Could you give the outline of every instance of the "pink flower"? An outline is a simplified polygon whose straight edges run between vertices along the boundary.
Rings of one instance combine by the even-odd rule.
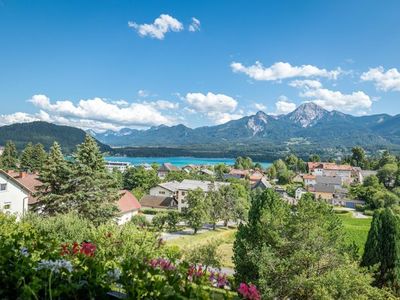
[[[81,253],[87,256],[94,256],[94,254],[96,250],[96,245],[92,244],[94,243],[87,242],[83,242],[81,245],[80,253]]]
[[[260,294],[255,285],[251,284],[247,285],[246,283],[241,283],[239,287],[238,292],[244,299],[249,300],[260,300],[261,298]]]
[[[149,266],[153,268],[153,269],[157,269],[158,268],[165,271],[165,270],[169,271],[174,270],[177,268],[168,260],[163,258],[159,258],[157,259],[151,259],[149,262]]]

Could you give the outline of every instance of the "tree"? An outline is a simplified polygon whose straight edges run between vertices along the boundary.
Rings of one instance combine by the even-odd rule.
[[[386,188],[393,188],[397,178],[398,167],[397,164],[393,163],[389,163],[387,164],[386,164],[380,168],[377,174],[377,176],[381,182],[385,185]]]
[[[215,175],[217,180],[222,181],[225,179],[224,176],[225,174],[229,172],[229,167],[226,165],[222,163],[215,165],[214,168]]]
[[[365,168],[366,164],[366,156],[365,151],[362,147],[356,146],[358,147],[353,147],[352,150],[351,165],[363,168]]]
[[[37,144],[33,146],[32,157],[32,171],[40,171],[44,165],[46,161],[47,157],[47,154],[42,144],[41,143],[37,143]]]
[[[209,217],[208,213],[209,209],[208,200],[204,192],[200,189],[188,191],[186,198],[186,200],[188,207],[184,209],[184,215],[187,222],[190,227],[194,229],[194,234],[196,234],[198,230],[204,225],[204,223],[208,221]]]
[[[20,159],[20,169],[22,170],[29,171],[33,171],[33,147],[32,143],[28,143],[22,152]]]
[[[389,151],[384,151],[378,163],[378,167],[380,168],[387,164],[396,164],[396,158],[393,154],[392,156]]]
[[[2,154],[0,158],[0,166],[2,169],[9,170],[13,170],[17,169],[18,161],[18,152],[17,152],[15,144],[11,141],[7,141]]]
[[[70,207],[83,217],[87,218],[96,224],[102,223],[114,218],[118,210],[116,203],[119,198],[118,184],[105,168],[105,163],[98,146],[95,140],[87,134],[84,143],[78,146],[76,153],[74,155],[74,163],[72,173],[68,183],[72,189],[71,193],[67,195]]]
[[[215,268],[220,269],[221,265],[222,257],[221,252],[217,250],[221,244],[221,240],[211,240],[206,243],[202,245],[198,245],[195,247],[189,249],[185,255],[185,259],[189,262],[193,264],[201,264],[205,269],[206,272],[209,266]]]
[[[180,182],[189,177],[187,173],[183,171],[169,171],[165,178],[166,183],[167,182],[172,181],[176,181]]]
[[[157,173],[154,169],[150,170],[143,169],[145,168],[141,166],[134,168],[128,168],[124,174],[124,178],[123,181],[125,189],[131,190],[136,189],[140,189],[147,193],[151,188],[157,185],[160,181],[159,176],[158,178]]]
[[[68,185],[71,175],[71,171],[70,167],[64,158],[60,145],[55,141],[52,147],[51,147],[49,155],[40,172],[39,179],[42,183],[35,195],[38,199],[37,205],[34,209],[45,215],[54,215],[60,213],[67,213],[70,209],[67,196],[71,191],[71,189]]]
[[[172,210],[171,210],[167,212],[166,218],[166,222],[169,230],[171,231],[175,231],[177,230],[177,226],[181,219],[181,215],[178,211]]]
[[[368,236],[365,246],[365,250],[362,259],[361,265],[367,267],[372,267],[377,265],[378,269],[375,273],[375,285],[379,287],[388,287],[392,289],[396,295],[400,295],[400,237],[399,216],[395,214],[391,208],[380,209],[375,211]]]
[[[234,221],[245,220],[247,215],[248,207],[248,193],[243,185],[235,183],[231,183],[230,185],[222,186],[220,187],[218,192],[220,196],[220,210],[221,218],[224,222],[224,226],[227,227],[229,220]]]
[[[159,230],[163,230],[164,226],[166,225],[167,219],[167,213],[159,213],[155,215],[152,220],[152,225],[155,227]]]
[[[272,165],[272,166],[268,168],[267,172],[269,180],[270,179],[275,179],[277,176],[277,171],[274,165]]]
[[[249,157],[242,157],[240,156],[236,158],[234,166],[237,169],[249,169],[253,168],[254,165],[252,159]]]
[[[290,182],[293,173],[290,171],[288,169],[284,161],[280,159],[274,162],[274,165],[276,170],[278,182],[281,184],[286,184]]]
[[[208,211],[209,216],[209,220],[213,227],[213,231],[214,229],[215,231],[217,222],[223,218],[224,210],[224,200],[222,196],[220,191],[212,190],[208,192],[207,197],[209,205],[209,213]]]
[[[321,160],[320,156],[316,154],[313,154],[309,156],[309,161],[312,162],[320,162]]]

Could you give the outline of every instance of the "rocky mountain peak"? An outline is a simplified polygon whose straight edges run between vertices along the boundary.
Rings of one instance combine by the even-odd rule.
[[[305,128],[306,127],[310,127],[314,125],[328,113],[328,111],[327,111],[320,106],[312,102],[308,102],[310,103],[305,103],[301,105],[292,112],[287,115],[287,118],[297,124]]]

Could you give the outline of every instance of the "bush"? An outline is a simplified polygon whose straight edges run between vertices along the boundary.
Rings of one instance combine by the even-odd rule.
[[[360,204],[356,204],[355,209],[357,210],[355,211],[363,212],[365,209],[365,205]]]
[[[145,216],[141,214],[137,214],[132,217],[130,222],[135,225],[141,227],[147,227],[151,224],[150,223],[146,218]]]
[[[172,210],[170,211],[168,211],[166,218],[166,222],[169,230],[172,231],[176,231],[177,229],[177,225],[180,221],[181,219],[181,215],[178,211]]]
[[[114,224],[105,224],[95,227],[82,228],[84,232],[88,232],[88,236],[82,240],[61,243],[54,235],[54,230],[58,225],[64,232],[68,224],[66,220],[77,220],[75,215],[58,216],[64,220],[60,224],[55,218],[44,218],[32,216],[19,222],[13,217],[0,213],[0,299],[110,299],[106,294],[117,287],[125,292],[128,299],[232,299],[238,295],[227,290],[230,284],[225,275],[217,273],[207,273],[202,266],[192,265],[184,261],[176,262],[180,255],[176,247],[165,247],[156,234],[150,231],[136,228],[131,222],[121,226]],[[69,225],[75,228],[75,223]]]
[[[164,227],[167,221],[167,213],[162,213],[154,216],[152,220],[152,225],[159,230],[163,230]]]
[[[143,214],[154,215],[159,214],[157,213],[162,213],[163,211],[163,210],[148,208],[143,208],[145,209],[141,209],[141,211]]]
[[[374,215],[374,211],[372,210],[364,210],[363,214],[367,216],[373,216]]]

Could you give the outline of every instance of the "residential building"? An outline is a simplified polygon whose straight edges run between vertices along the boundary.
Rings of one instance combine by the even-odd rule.
[[[106,161],[106,164],[105,164],[108,171],[111,172],[115,169],[123,173],[128,169],[126,168],[132,167],[132,165],[128,162],[124,162],[110,161]]]
[[[204,175],[213,176],[215,175],[214,172],[206,168],[201,168],[203,169],[200,169],[199,173]]]
[[[148,193],[152,196],[169,197],[176,197],[176,195],[180,185],[180,182],[176,181],[173,181],[169,182],[161,183],[154,187],[150,189],[150,193]]]
[[[362,170],[361,168],[355,167],[354,170],[355,176],[357,180],[357,182],[362,184],[367,177],[374,175],[376,176],[377,175],[377,171],[371,170]]]
[[[304,174],[303,176],[304,184],[306,187],[310,186],[314,186],[316,183],[316,176],[314,175],[308,174]]]
[[[315,179],[316,184],[326,185],[330,185],[336,187],[334,188],[339,188],[342,186],[343,182],[343,178],[338,176],[323,176],[317,175]]]
[[[261,172],[257,170],[258,171],[255,171],[251,173],[250,174],[249,179],[252,185],[253,184],[257,182],[263,178],[264,176],[265,175]]]
[[[178,204],[175,198],[170,196],[160,196],[146,195],[141,198],[140,203],[142,207],[152,208],[167,209],[176,209],[178,208]]]
[[[175,166],[170,163],[163,163],[159,168],[157,172],[160,179],[164,179],[167,175],[169,172],[173,171],[177,171],[181,170],[179,168]]]
[[[141,205],[134,195],[129,191],[127,190],[124,190],[120,191],[120,198],[118,201],[118,207],[120,212],[117,218],[117,223],[121,225],[131,220],[133,216],[135,216],[139,211],[141,207]]]
[[[336,163],[314,162],[308,162],[308,169],[310,174],[317,176],[335,176],[340,177],[344,180],[343,181],[349,184],[354,180],[353,175],[353,167],[349,165],[337,165]]]
[[[4,171],[0,169],[0,210],[17,216],[18,218],[24,215],[28,210],[29,206],[37,202],[36,198],[33,197],[33,193],[35,192],[37,186],[41,184],[38,179],[38,175],[24,172]]]
[[[261,178],[261,179],[252,184],[251,188],[252,190],[259,189],[263,190],[268,189],[273,187],[271,183],[264,177]]]
[[[226,179],[227,178],[231,178],[244,179],[248,176],[249,176],[249,172],[248,170],[234,169],[235,168],[231,169],[229,173],[224,175]]]

